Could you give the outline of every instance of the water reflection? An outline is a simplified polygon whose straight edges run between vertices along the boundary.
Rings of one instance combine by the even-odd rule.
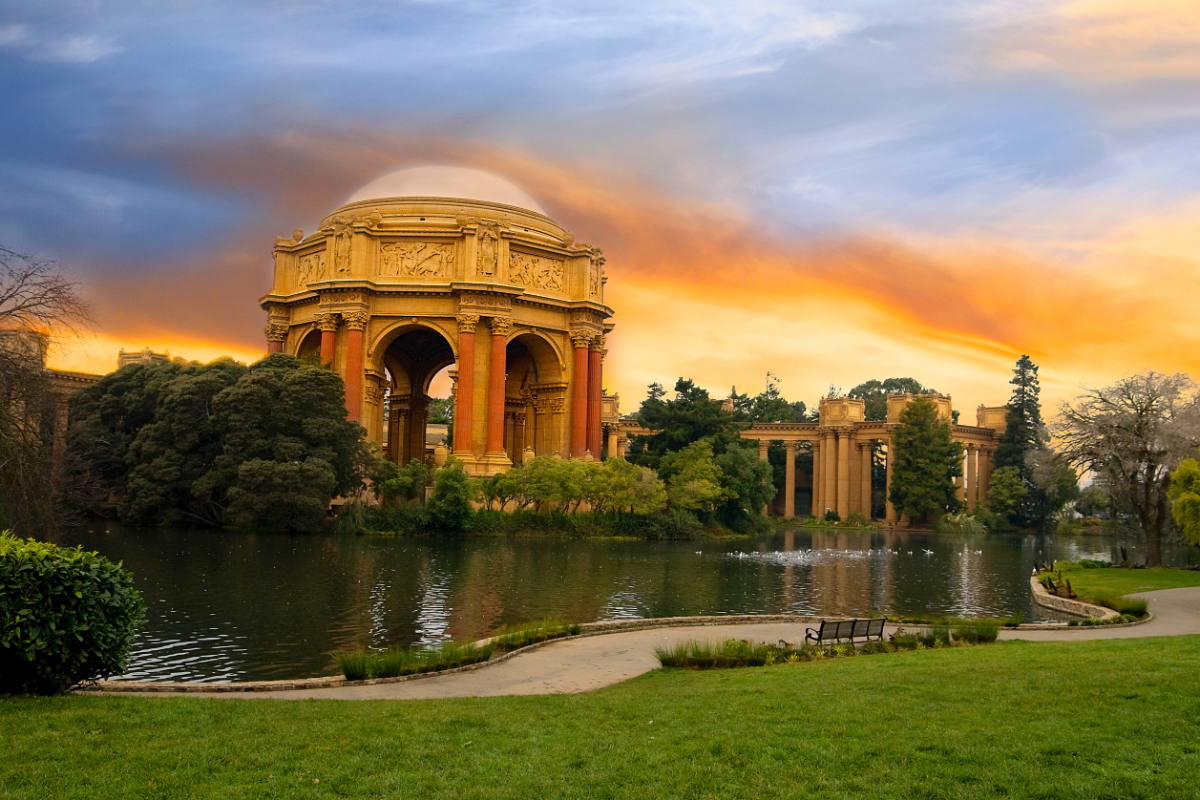
[[[945,536],[904,531],[863,533],[793,530],[759,542],[712,543],[585,540],[429,539],[235,534],[210,531],[123,530],[114,525],[80,533],[75,541],[126,564],[149,606],[148,622],[137,640],[127,679],[192,680],[272,679],[332,674],[331,650],[433,644],[445,639],[483,636],[505,625],[549,617],[585,620],[659,616],[774,613],[1004,615],[1019,613],[1034,619],[1027,578],[1034,560],[1118,557],[1122,543],[1138,558],[1134,543],[1109,537]],[[1180,559],[1183,553],[1166,548],[1166,557]]]

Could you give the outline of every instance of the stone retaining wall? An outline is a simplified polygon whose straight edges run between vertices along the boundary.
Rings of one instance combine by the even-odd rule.
[[[1036,574],[1030,578],[1033,600],[1035,604],[1074,616],[1107,620],[1115,618],[1120,615],[1114,610],[1076,600],[1051,595],[1039,581]]]

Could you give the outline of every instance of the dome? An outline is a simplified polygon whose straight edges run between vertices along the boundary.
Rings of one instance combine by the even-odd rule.
[[[401,197],[430,197],[470,199],[513,206],[545,214],[536,200],[514,184],[495,175],[480,170],[443,166],[425,166],[399,170],[385,175],[360,188],[345,203]]]

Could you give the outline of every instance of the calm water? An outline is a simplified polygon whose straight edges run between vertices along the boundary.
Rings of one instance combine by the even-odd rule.
[[[116,524],[77,533],[71,540],[126,564],[150,608],[125,678],[140,680],[263,680],[333,674],[330,651],[367,646],[416,645],[485,635],[501,626],[550,617],[585,621],[615,618],[764,613],[863,614],[873,609],[898,614],[1006,615],[1018,612],[1035,619],[1027,581],[1034,560],[1120,557],[1114,537],[944,536],[928,533],[825,533],[799,530],[758,541],[682,543],[578,539],[398,539],[378,537],[300,536],[119,528]]]

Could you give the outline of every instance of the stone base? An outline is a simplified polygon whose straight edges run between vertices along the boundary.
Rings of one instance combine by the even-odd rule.
[[[498,453],[488,453],[478,460],[477,465],[479,471],[471,473],[483,476],[490,476],[508,471],[513,467],[513,463],[506,453],[502,451]]]

